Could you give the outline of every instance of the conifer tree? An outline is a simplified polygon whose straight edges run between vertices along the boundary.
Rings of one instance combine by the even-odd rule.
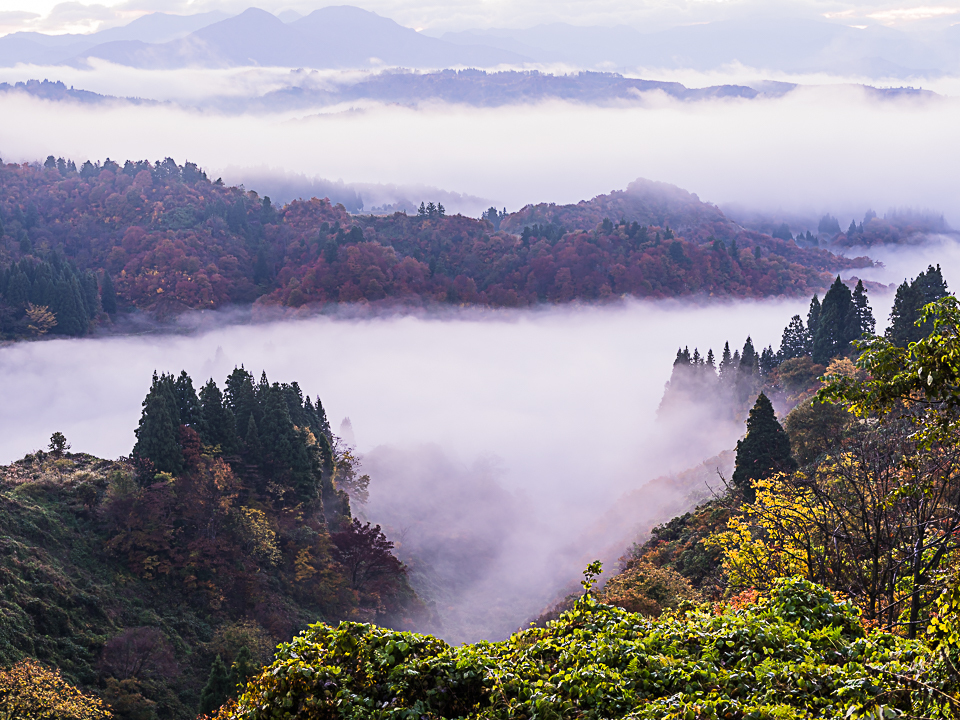
[[[225,405],[223,395],[214,381],[210,379],[201,389],[199,395],[200,409],[198,426],[202,441],[206,444],[212,446],[220,446],[222,452],[229,454],[236,452],[237,448],[237,442],[235,420],[229,407]]]
[[[886,331],[887,338],[897,346],[904,347],[923,338],[931,332],[932,326],[917,326],[923,306],[947,295],[947,286],[942,276],[940,266],[929,266],[926,271],[920,273],[910,284],[906,281],[898,288],[890,316],[890,324]]]
[[[761,375],[765,376],[768,374],[779,364],[777,356],[773,351],[771,346],[768,345],[761,353],[758,361],[758,365]]]
[[[233,370],[226,380],[226,398],[233,413],[238,431],[242,431],[245,438],[249,425],[249,421],[251,417],[259,420],[259,407],[256,399],[253,382],[253,376],[241,366]]]
[[[807,322],[807,331],[810,342],[812,351],[812,342],[817,332],[819,325],[819,320],[821,312],[821,305],[818,296],[815,294],[812,299],[809,308]]]
[[[826,365],[832,358],[844,355],[850,350],[852,341],[858,338],[861,333],[857,311],[849,289],[838,276],[826,294],[820,309],[816,332],[812,336],[812,354],[814,362]]]
[[[852,298],[854,305],[859,329],[861,334],[873,334],[875,330],[875,320],[867,298],[866,290],[861,279],[858,282],[853,293]]]
[[[179,474],[183,467],[183,454],[178,442],[178,430],[180,425],[178,408],[174,390],[174,381],[172,375],[154,373],[151,387],[142,404],[142,413],[138,428],[135,432],[137,440],[133,450],[133,456],[148,459],[157,471]]]
[[[779,354],[779,361],[782,362],[792,359],[802,357],[808,354],[810,342],[809,336],[800,315],[794,315],[786,327],[783,332]]]
[[[248,462],[252,464],[258,464],[262,461],[263,450],[254,416],[251,413],[248,417],[247,429],[245,435],[244,444],[245,454]]]
[[[747,432],[744,438],[738,441],[735,468],[732,478],[733,485],[741,491],[746,502],[752,503],[755,498],[754,481],[769,477],[778,472],[791,472],[798,466],[792,457],[789,437],[776,418],[772,405],[764,393],[760,393],[747,419]]]
[[[735,374],[736,369],[730,351],[729,342],[725,342],[718,371],[720,383],[726,385],[732,384]]]
[[[117,302],[115,286],[109,273],[104,271],[102,285],[100,289],[101,303],[104,312],[112,316],[117,312]]]
[[[211,714],[225,703],[233,694],[235,686],[231,679],[229,671],[219,655],[217,655],[211,667],[207,682],[201,693],[199,710],[201,714]]]
[[[191,378],[185,371],[181,371],[174,384],[174,388],[179,412],[180,424],[183,425],[194,427],[200,422],[199,401]]]
[[[235,660],[231,667],[231,681],[235,689],[231,695],[241,694],[250,678],[255,675],[257,669],[253,661],[250,650],[244,644],[237,653]]]
[[[754,393],[759,382],[759,369],[758,358],[753,345],[752,338],[748,336],[745,342],[737,367],[735,386],[736,386],[736,400],[739,408],[745,407],[748,400]]]

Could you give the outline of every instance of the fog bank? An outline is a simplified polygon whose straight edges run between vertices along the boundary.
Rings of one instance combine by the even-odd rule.
[[[23,343],[0,348],[0,377],[5,393],[0,409],[0,462],[7,463],[47,444],[53,431],[63,431],[75,450],[112,458],[130,452],[143,398],[154,370],[174,373],[185,368],[198,385],[211,376],[221,382],[236,363],[276,381],[298,381],[305,392],[321,397],[334,428],[348,415],[373,479],[367,518],[388,528],[391,536],[426,563],[413,569],[440,578],[437,602],[447,599],[445,632],[450,638],[488,637],[513,628],[549,601],[559,582],[567,582],[593,552],[609,551],[610,538],[591,530],[596,547],[574,541],[595,525],[621,494],[666,471],[690,467],[734,443],[739,430],[698,427],[679,433],[658,433],[654,416],[678,345],[721,348],[726,339],[739,347],[749,331],[758,345],[776,344],[790,315],[805,310],[805,299],[689,306],[670,302],[526,311],[451,311],[442,315],[351,320],[328,317],[253,325],[233,325],[191,335],[120,337]],[[459,547],[471,559],[455,579],[447,573]]]
[[[852,86],[798,90],[778,99],[724,100],[684,103],[649,93],[639,105],[600,107],[558,102],[487,109],[433,104],[416,109],[377,105],[350,105],[312,114],[230,115],[184,110],[174,106],[146,107],[123,104],[62,106],[12,93],[3,97],[4,125],[0,132],[0,152],[5,161],[42,159],[50,154],[81,159],[172,158],[200,163],[214,178],[228,167],[282,167],[287,172],[347,182],[429,186],[483,198],[511,211],[533,202],[571,203],[619,188],[642,176],[676,184],[713,203],[742,203],[751,207],[825,211],[851,207],[925,207],[943,211],[951,224],[960,225],[960,174],[960,145],[953,140],[960,121],[960,100],[948,98],[876,101]]]

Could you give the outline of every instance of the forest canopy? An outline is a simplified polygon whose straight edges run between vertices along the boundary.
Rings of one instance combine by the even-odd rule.
[[[745,297],[792,295],[823,289],[830,281],[826,272],[869,264],[866,258],[852,260],[741,228],[715,208],[676,188],[639,185],[574,206],[530,206],[512,215],[492,208],[479,219],[447,214],[442,205],[426,201],[416,215],[355,215],[325,199],[296,200],[280,208],[254,191],[210,180],[196,164],[172,161],[74,162],[51,156],[42,164],[0,164],[0,332],[7,338],[38,337],[46,333],[80,335],[124,312],[141,310],[162,318],[185,311],[253,304],[293,309],[332,303],[473,304],[510,307],[575,301],[606,301],[623,297],[665,298],[700,294]]]

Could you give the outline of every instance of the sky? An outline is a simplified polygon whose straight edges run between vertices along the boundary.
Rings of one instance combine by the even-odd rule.
[[[581,25],[632,25],[640,29],[657,30],[675,25],[696,23],[760,13],[771,15],[826,19],[854,26],[880,24],[897,28],[923,30],[960,22],[960,2],[939,0],[912,3],[908,0],[845,2],[841,0],[647,0],[568,0],[561,2],[546,0],[459,0],[425,3],[420,0],[359,0],[349,3],[392,18],[404,25],[418,29],[455,30],[477,27],[527,27],[546,22],[565,22]],[[319,7],[343,3],[326,3],[313,0],[133,0],[105,0],[101,2],[56,2],[52,0],[4,0],[0,5],[0,33],[29,30],[53,33],[93,31],[127,23],[143,14],[156,11],[185,14],[216,10],[237,14],[252,4],[275,13],[292,10],[304,15]]]

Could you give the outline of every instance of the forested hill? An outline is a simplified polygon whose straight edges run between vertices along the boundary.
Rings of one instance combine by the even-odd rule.
[[[358,460],[331,433],[321,401],[304,397],[297,383],[272,383],[237,367],[220,387],[212,379],[197,390],[188,374],[153,376],[130,457],[111,462],[71,451],[66,437],[54,432],[48,451],[37,451],[0,470],[0,574],[4,590],[0,602],[0,666],[6,667],[30,657],[60,670],[68,681],[101,698],[116,720],[190,720],[219,706],[253,670],[269,660],[275,645],[312,622],[357,619],[408,628],[426,612],[379,526],[357,521],[350,507],[364,502],[369,478],[360,474]],[[43,715],[35,705],[17,706],[10,675],[0,669],[0,717],[77,719],[103,718],[74,712]]]
[[[534,206],[511,215],[489,211],[482,220],[446,215],[442,206],[427,202],[418,215],[356,216],[325,200],[296,201],[279,208],[258,193],[212,181],[192,162],[179,167],[173,160],[77,165],[51,156],[43,165],[0,164],[0,330],[6,338],[37,336],[46,332],[79,335],[115,311],[142,310],[162,316],[190,310],[254,303],[291,307],[338,302],[526,306],[542,302],[601,301],[626,296],[661,298],[701,294],[743,297],[808,294],[829,284],[828,271],[870,263],[867,259],[850,260],[739,228],[714,207],[675,187],[635,182],[629,189],[574,206]]]

